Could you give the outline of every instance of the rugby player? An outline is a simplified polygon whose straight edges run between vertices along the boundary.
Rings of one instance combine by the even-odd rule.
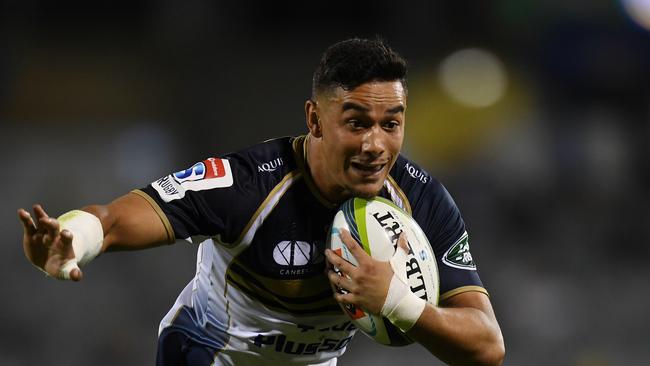
[[[84,275],[79,267],[106,251],[146,249],[183,239],[198,244],[196,273],[160,324],[157,365],[290,365],[335,365],[356,330],[337,303],[356,305],[384,316],[443,361],[452,364],[501,365],[505,352],[501,331],[471,255],[465,225],[456,205],[442,184],[400,153],[404,135],[407,100],[405,60],[380,40],[354,39],[336,43],[325,52],[313,76],[312,96],[305,104],[307,135],[273,139],[225,156],[207,158],[187,169],[162,177],[144,188],[137,189],[105,205],[92,205],[52,218],[39,204],[33,206],[34,218],[24,209],[17,210],[24,227],[23,245],[26,256],[37,268],[58,279],[80,281]],[[404,283],[397,280],[390,263],[371,259],[345,231],[341,237],[360,263],[356,269],[324,246],[327,230],[339,205],[352,196],[370,198],[378,195],[392,200],[414,217],[427,235],[438,260],[440,279],[440,306],[433,306],[413,296]],[[341,269],[349,278],[325,271],[327,261]],[[332,293],[332,285],[347,289],[346,294]],[[405,249],[405,237],[400,237],[400,251]]]

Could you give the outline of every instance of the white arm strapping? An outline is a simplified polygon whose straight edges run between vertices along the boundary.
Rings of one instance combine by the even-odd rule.
[[[420,317],[426,306],[426,301],[412,293],[406,277],[406,272],[407,252],[399,246],[390,261],[394,273],[390,283],[386,299],[381,311],[381,315],[385,317],[403,332],[410,330]]]
[[[74,269],[86,264],[96,257],[100,252],[102,247],[104,236],[102,225],[100,220],[94,215],[84,211],[78,210],[72,210],[58,217],[61,230],[67,230],[71,232],[73,236],[72,246],[75,254],[75,258],[68,260],[61,268],[60,273],[60,277],[67,280],[70,279],[70,272]]]

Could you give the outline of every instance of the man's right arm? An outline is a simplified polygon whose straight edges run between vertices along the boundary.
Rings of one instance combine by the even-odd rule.
[[[131,192],[106,205],[97,205],[87,206],[81,209],[94,215],[100,219],[104,233],[104,240],[101,252],[121,250],[133,250],[144,249],[161,245],[173,243],[173,237],[169,237],[162,220],[160,216],[147,200],[138,194]]]
[[[98,218],[103,232],[103,240],[99,249],[99,253],[116,250],[133,250],[149,248],[173,242],[173,234],[169,234],[165,228],[162,219],[150,203],[143,197],[134,193],[129,193],[106,205],[93,205],[80,209]],[[48,215],[40,205],[34,205],[35,220],[25,209],[18,209],[18,215],[24,227],[23,246],[26,256],[31,263],[51,276],[58,278],[66,278],[62,273],[65,264],[75,258],[80,259],[80,255],[73,250],[74,229],[68,230],[65,226],[61,228],[59,220]],[[82,278],[82,273],[75,265],[68,275],[70,279],[77,281]],[[77,240],[81,240],[83,236],[79,231]]]

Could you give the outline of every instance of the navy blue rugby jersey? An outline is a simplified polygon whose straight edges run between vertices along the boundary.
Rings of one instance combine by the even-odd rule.
[[[134,191],[149,201],[164,223],[170,243],[179,238],[201,244],[197,258],[197,274],[183,292],[161,324],[161,329],[172,326],[179,327],[212,347],[223,350],[223,362],[238,360],[240,350],[279,362],[288,360],[312,363],[334,359],[343,352],[355,330],[334,299],[326,276],[324,250],[327,233],[337,209],[319,194],[305,165],[305,136],[274,139],[218,158],[209,158],[187,169],[159,179],[143,189]],[[438,260],[441,301],[461,292],[470,291],[485,292],[470,253],[465,225],[452,198],[442,185],[417,165],[400,155],[390,172],[380,195],[391,200],[411,214],[427,235]]]

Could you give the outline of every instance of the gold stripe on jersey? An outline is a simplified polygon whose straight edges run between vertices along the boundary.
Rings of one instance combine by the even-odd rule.
[[[258,280],[260,277],[253,277],[249,271],[244,270],[240,267],[231,265],[226,274],[226,279],[229,284],[243,292],[253,299],[276,311],[288,312],[295,315],[332,314],[337,314],[342,311],[334,299],[328,282],[324,287],[319,283],[321,279],[305,280],[296,280],[296,282],[301,281],[307,283],[314,282],[318,285],[295,286],[291,283],[287,284],[281,284],[289,280],[281,280],[267,279],[263,282]],[[285,296],[275,293],[264,285],[272,281],[276,281],[275,288],[285,286],[289,293],[285,293],[285,295],[292,293],[295,297],[290,296]],[[302,290],[309,290],[313,294],[309,296],[298,296]],[[326,277],[321,278],[327,283]],[[313,293],[316,289],[320,293]]]
[[[309,299],[311,298],[316,299],[321,298],[323,293],[328,293],[331,297],[331,290],[328,279],[324,274],[324,271],[313,277],[300,279],[280,279],[267,277],[256,272],[242,261],[235,259],[231,264],[229,270],[233,271],[242,277],[252,281],[257,284],[262,288],[278,297],[283,298],[290,302],[294,299],[302,298]]]
[[[216,351],[213,356],[213,362],[210,366],[216,365],[217,357],[220,352],[228,348],[229,344],[231,340],[231,334],[228,330],[232,329],[232,317],[229,311],[230,309],[230,301],[226,298],[225,297],[226,308],[225,306],[225,311],[228,317],[228,321],[226,330],[227,338],[222,348]],[[226,295],[227,286],[223,286],[225,287],[224,292],[224,298]]]
[[[391,196],[391,200],[396,203],[406,211],[410,215],[412,215],[412,211],[410,203],[406,195],[397,183],[392,176],[388,175],[386,181],[386,187],[389,192]]]
[[[301,177],[302,173],[297,170],[293,170],[284,176],[284,177],[269,193],[263,202],[259,206],[246,225],[235,242],[229,244],[218,241],[227,248],[232,248],[244,242],[250,242],[255,233],[266,217],[270,213],[280,200],[281,198],[293,183]]]
[[[471,291],[479,292],[483,293],[489,296],[489,294],[486,289],[480,286],[471,285],[469,286],[464,286],[453,289],[446,292],[439,297],[439,302],[443,301],[452,297],[459,294],[466,292],[473,292]]]
[[[224,289],[224,296],[228,295],[228,286],[232,286],[243,292],[248,296],[271,308],[284,312],[289,312],[294,314],[339,313],[340,308],[333,298],[329,282],[325,276],[319,276],[313,279],[291,280],[274,279],[259,275],[249,268],[237,258],[238,254],[235,254],[235,258],[230,262],[225,274],[226,285]],[[247,246],[252,240],[256,232],[286,192],[295,182],[304,177],[301,170],[297,169],[287,174],[271,191],[253,215],[237,240],[231,244],[219,243],[228,248],[233,248],[241,244],[237,251],[239,254],[243,253]]]
[[[169,243],[174,243],[175,239],[175,234],[171,224],[168,219],[166,215],[155,200],[142,190],[137,189],[130,192],[145,199],[150,205],[154,210],[162,222],[164,226],[166,232],[167,238]]]

